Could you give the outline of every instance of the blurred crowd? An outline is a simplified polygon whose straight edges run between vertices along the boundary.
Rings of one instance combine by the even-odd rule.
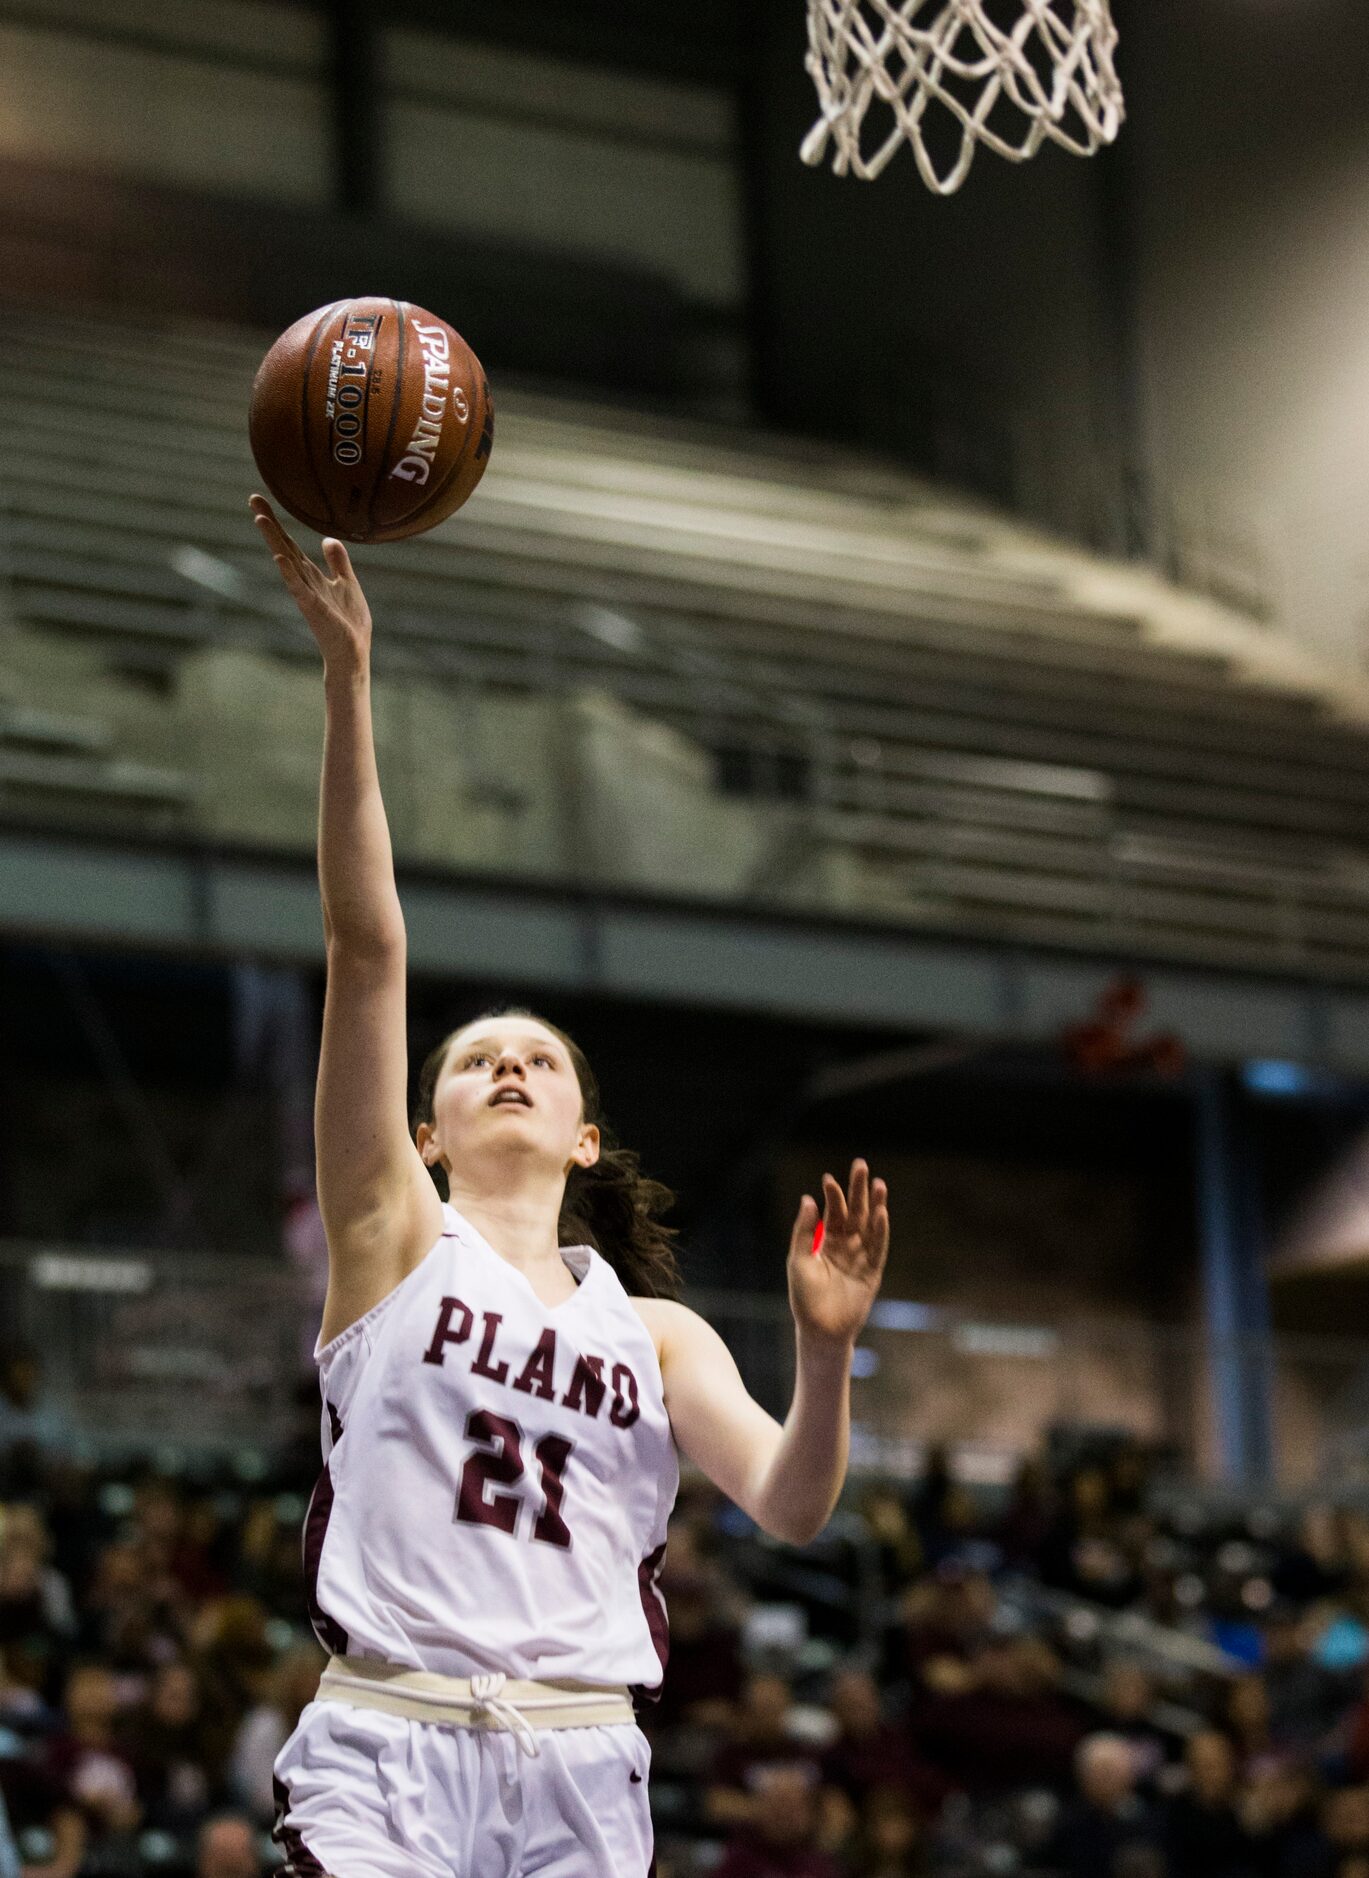
[[[932,1453],[914,1483],[854,1480],[826,1535],[802,1552],[770,1543],[701,1479],[686,1479],[671,1528],[663,1580],[672,1634],[663,1695],[639,1716],[651,1744],[659,1878],[1034,1878],[1369,1878],[1369,1517],[1349,1508],[1206,1502],[1168,1489],[1135,1443],[1101,1437],[1056,1443],[1001,1490],[968,1489],[944,1454]],[[91,1464],[40,1417],[35,1369],[18,1358],[0,1372],[0,1878],[261,1878],[274,1868],[272,1762],[315,1688],[324,1657],[308,1632],[299,1543],[317,1436],[275,1460]]]

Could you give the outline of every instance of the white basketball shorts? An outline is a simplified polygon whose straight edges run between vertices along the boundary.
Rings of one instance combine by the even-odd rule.
[[[650,1745],[632,1723],[538,1730],[536,1759],[523,1753],[512,1731],[415,1720],[334,1702],[309,1703],[275,1763],[277,1822],[272,1835],[286,1856],[277,1878],[533,1878],[654,1878],[653,1833],[648,1802]]]

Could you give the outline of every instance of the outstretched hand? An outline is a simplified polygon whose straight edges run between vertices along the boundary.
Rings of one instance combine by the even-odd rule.
[[[326,664],[345,658],[363,664],[369,655],[372,624],[368,605],[342,541],[325,537],[322,544],[326,570],[307,557],[278,520],[269,502],[261,494],[253,494],[249,501],[255,524],[267,543],[284,582],[319,645]]]
[[[788,1261],[788,1283],[791,1306],[800,1336],[808,1341],[851,1347],[865,1323],[879,1289],[888,1251],[890,1233],[886,1182],[870,1179],[867,1162],[857,1159],[852,1165],[847,1194],[831,1174],[823,1174],[824,1209],[820,1244],[813,1245],[820,1214],[812,1196],[803,1196],[793,1230]]]

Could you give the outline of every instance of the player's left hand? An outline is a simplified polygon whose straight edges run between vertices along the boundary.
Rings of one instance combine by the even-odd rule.
[[[886,1182],[871,1179],[866,1161],[853,1161],[847,1193],[830,1173],[823,1176],[824,1209],[820,1247],[813,1249],[819,1209],[810,1195],[802,1199],[792,1233],[788,1262],[788,1284],[791,1306],[801,1340],[811,1343],[853,1347],[878,1292],[888,1252],[890,1232]]]

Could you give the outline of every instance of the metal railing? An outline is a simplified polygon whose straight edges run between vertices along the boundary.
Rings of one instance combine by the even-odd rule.
[[[82,1450],[96,1457],[130,1449],[247,1450],[268,1456],[298,1432],[300,1384],[309,1378],[319,1293],[296,1270],[267,1258],[212,1258],[14,1243],[0,1247],[0,1319],[6,1344],[25,1343],[42,1357],[44,1406]],[[1208,1394],[1214,1351],[1197,1331],[1127,1319],[1041,1324],[990,1322],[909,1300],[880,1297],[857,1347],[852,1384],[852,1472],[857,1476],[912,1477],[933,1445],[951,1448],[961,1478],[988,1487],[1003,1486],[1051,1429],[1128,1433],[1171,1454],[1180,1473],[1215,1476]],[[1369,1495],[1369,1338],[1277,1337],[1259,1351],[1271,1373],[1276,1457],[1271,1491]],[[787,1412],[794,1379],[794,1327],[783,1296],[728,1291],[691,1291],[686,1300],[722,1333],[753,1396],[780,1420]]]

